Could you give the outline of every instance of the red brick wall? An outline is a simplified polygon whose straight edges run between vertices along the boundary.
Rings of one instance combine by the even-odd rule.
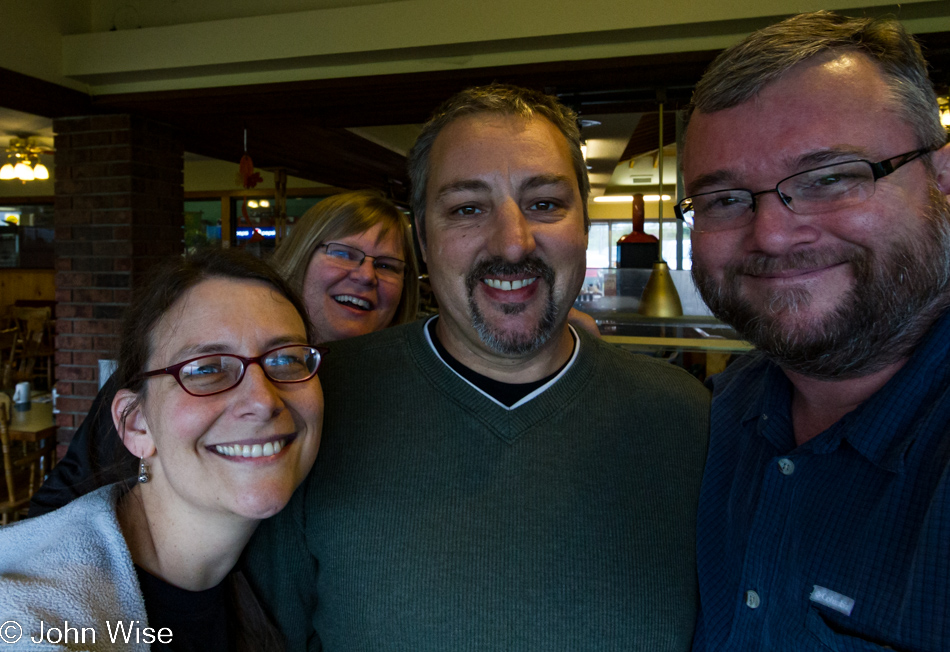
[[[55,119],[55,223],[57,326],[55,372],[59,395],[59,441],[68,442],[86,414],[97,391],[98,359],[115,359],[119,325],[124,308],[129,302],[132,289],[151,265],[159,259],[183,252],[183,151],[181,142],[169,127],[134,116],[114,115]]]

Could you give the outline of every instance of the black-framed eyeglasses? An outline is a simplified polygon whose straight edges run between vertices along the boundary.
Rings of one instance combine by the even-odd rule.
[[[775,192],[788,209],[797,214],[810,215],[832,212],[859,204],[873,196],[877,180],[889,175],[904,165],[930,152],[930,149],[918,149],[874,163],[866,160],[853,160],[830,164],[794,174],[778,182],[774,188],[755,192],[745,189],[728,189],[702,193],[684,198],[675,207],[676,214],[696,232],[713,232],[744,227],[753,221],[756,208],[756,196]]]
[[[403,278],[406,270],[406,262],[398,258],[387,256],[371,256],[359,249],[342,243],[330,242],[328,243],[321,243],[318,247],[324,248],[327,256],[338,266],[352,270],[360,267],[366,259],[372,259],[373,268],[378,276],[394,280]]]
[[[258,364],[267,378],[274,383],[298,383],[307,381],[315,376],[322,360],[329,349],[304,345],[285,345],[268,351],[258,356],[250,358],[234,354],[212,354],[195,357],[165,368],[141,373],[140,378],[146,378],[161,375],[172,375],[184,391],[191,395],[200,397],[209,396],[227,391],[241,383],[250,364]]]

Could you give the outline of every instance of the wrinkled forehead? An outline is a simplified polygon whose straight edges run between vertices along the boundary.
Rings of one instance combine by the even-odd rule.
[[[912,128],[903,117],[881,69],[867,56],[851,50],[824,53],[798,63],[763,87],[750,98],[733,106],[712,112],[694,111],[687,126],[684,142],[683,167],[687,180],[697,174],[707,174],[716,169],[736,166],[742,160],[796,161],[801,155],[828,149],[865,149],[869,152],[879,146],[890,153],[891,147],[905,151],[915,142]],[[896,141],[892,146],[883,144],[889,140]]]
[[[247,322],[252,322],[280,334],[292,332],[306,338],[306,320],[289,299],[274,286],[262,280],[213,276],[203,279],[186,290],[170,305],[152,325],[145,337],[148,344],[147,357],[150,368],[158,364],[165,366],[178,361],[181,351],[205,342],[224,344],[240,335]]]

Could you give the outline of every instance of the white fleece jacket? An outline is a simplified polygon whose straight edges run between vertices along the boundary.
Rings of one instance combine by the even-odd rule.
[[[123,491],[119,485],[108,485],[80,498],[52,513],[0,528],[0,650],[87,650],[91,652],[119,650],[148,652],[145,607],[131,556],[117,521],[116,504]],[[19,635],[19,641],[9,645]]]

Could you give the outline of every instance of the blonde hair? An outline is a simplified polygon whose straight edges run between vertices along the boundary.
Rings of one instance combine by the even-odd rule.
[[[404,324],[416,319],[419,301],[418,266],[414,250],[410,226],[407,218],[394,204],[375,191],[362,190],[334,195],[320,201],[306,212],[276,250],[271,261],[278,271],[298,294],[305,296],[303,285],[307,269],[318,245],[336,239],[364,233],[378,224],[383,225],[379,238],[387,236],[394,228],[397,232],[404,249],[403,259],[407,262],[402,292],[392,325]]]

